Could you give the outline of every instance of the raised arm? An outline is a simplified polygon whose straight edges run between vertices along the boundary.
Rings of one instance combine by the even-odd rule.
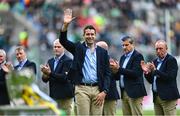
[[[59,39],[60,43],[64,46],[64,48],[70,52],[74,55],[75,51],[75,44],[67,39],[67,32],[68,26],[73,19],[76,19],[72,17],[72,10],[70,9],[66,9],[64,12],[64,19],[62,27],[60,31],[61,33]]]

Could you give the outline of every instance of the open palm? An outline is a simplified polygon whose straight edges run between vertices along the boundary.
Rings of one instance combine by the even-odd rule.
[[[68,24],[76,17],[72,17],[72,9],[65,9],[64,14],[64,23]]]

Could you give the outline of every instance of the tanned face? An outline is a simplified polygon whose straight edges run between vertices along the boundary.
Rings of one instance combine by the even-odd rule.
[[[167,52],[167,44],[163,41],[157,41],[155,44],[156,55],[160,58],[162,59],[166,56]]]
[[[59,40],[57,41],[55,41],[53,47],[53,49],[55,56],[59,57],[64,51],[64,49],[62,45],[60,44]]]
[[[123,40],[122,46],[125,54],[129,53],[130,52],[134,49],[134,45],[131,43],[130,43],[128,39],[124,41]]]
[[[4,54],[0,52],[0,64],[4,62],[5,60],[5,55]]]
[[[21,62],[26,59],[26,54],[24,50],[23,49],[20,49],[15,51],[16,53],[16,57],[19,62]]]
[[[87,45],[91,45],[95,43],[96,35],[96,31],[93,29],[88,29],[84,30],[84,38],[87,44]]]

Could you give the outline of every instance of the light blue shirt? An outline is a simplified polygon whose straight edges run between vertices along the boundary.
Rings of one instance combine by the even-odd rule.
[[[57,57],[54,57],[54,65],[53,70],[55,71],[56,68],[60,59],[64,54],[63,52],[59,57],[55,56]]]
[[[96,52],[96,47],[95,49],[92,53],[91,50],[88,48],[87,48],[85,56],[85,58],[82,69],[83,75],[83,77],[82,82],[85,83],[97,83],[97,67]]]
[[[23,60],[25,61],[19,62],[19,64],[17,69],[18,71],[22,69],[27,60],[28,59]]]
[[[125,54],[125,58],[126,57],[123,63],[122,68],[126,68],[127,64],[128,64],[129,60],[131,57],[134,51],[133,49],[132,51],[127,54]],[[124,75],[120,75],[120,87],[123,88],[124,88]]]
[[[157,92],[157,83],[156,85],[157,76],[154,76],[153,85],[153,91],[156,92]],[[157,68],[155,69],[159,70],[165,58],[163,59],[158,58],[157,60],[158,62]]]

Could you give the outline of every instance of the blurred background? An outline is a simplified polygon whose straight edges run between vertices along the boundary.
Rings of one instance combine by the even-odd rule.
[[[27,48],[28,58],[33,61],[36,62],[38,71],[36,81],[39,87],[44,91],[48,93],[48,85],[43,83],[41,80],[41,73],[39,69],[40,64],[45,64],[49,58],[53,56],[52,47],[53,41],[58,38],[60,29],[62,25],[63,17],[63,10],[67,8],[73,9],[73,14],[76,18],[72,23],[69,28],[69,39],[74,42],[83,41],[82,36],[82,30],[85,25],[90,24],[94,24],[98,32],[97,41],[102,40],[107,42],[110,47],[109,52],[110,56],[115,59],[119,60],[120,56],[122,55],[122,51],[120,38],[125,34],[129,34],[135,38],[136,48],[139,51],[143,54],[146,61],[150,61],[155,58],[154,42],[158,39],[164,39],[168,42],[169,52],[177,58],[179,64],[180,66],[180,0],[0,0],[0,48],[5,49],[8,55],[8,61],[10,61],[15,65],[17,62],[15,56],[15,47],[18,45],[22,45]],[[144,108],[152,108],[152,95],[150,91],[150,85],[145,81],[147,90],[149,94],[144,99]],[[180,72],[177,78],[179,85],[180,90]],[[178,107],[180,107],[180,100],[178,103]]]

